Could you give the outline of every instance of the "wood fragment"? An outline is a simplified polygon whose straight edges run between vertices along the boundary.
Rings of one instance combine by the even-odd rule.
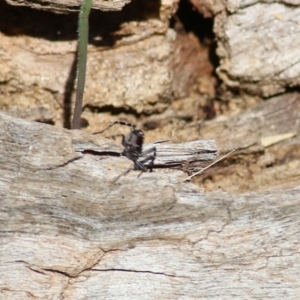
[[[193,174],[184,179],[184,181],[186,181],[191,179],[196,176],[201,174],[207,169],[224,159],[234,152],[236,150],[233,150],[231,151],[217,160],[210,164],[208,166]]]
[[[294,132],[288,132],[290,133],[278,134],[279,135],[265,136],[261,137],[261,143],[264,147],[268,147],[270,146],[281,142],[294,137],[298,134]]]
[[[28,6],[35,9],[46,10],[62,13],[70,12],[79,11],[80,6],[80,2],[76,0],[39,0],[35,1],[31,0],[22,1],[14,0],[6,0],[8,4],[18,6]],[[104,11],[117,11],[122,9],[124,5],[128,4],[132,0],[93,0],[93,8],[98,9]]]

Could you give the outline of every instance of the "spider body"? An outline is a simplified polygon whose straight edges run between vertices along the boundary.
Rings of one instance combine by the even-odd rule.
[[[149,169],[151,173],[156,155],[156,147],[153,147],[144,151],[143,150],[144,138],[144,134],[142,130],[136,129],[135,125],[126,122],[120,121],[116,121],[111,124],[103,130],[99,132],[93,133],[95,134],[102,133],[111,127],[117,124],[121,125],[130,126],[131,130],[128,136],[122,135],[124,134],[119,134],[111,136],[112,139],[118,136],[122,136],[122,144],[124,148],[122,155],[126,156],[129,159],[134,162],[134,170],[140,170],[145,173]],[[147,161],[149,163],[146,165]],[[148,155],[151,154],[153,155]]]

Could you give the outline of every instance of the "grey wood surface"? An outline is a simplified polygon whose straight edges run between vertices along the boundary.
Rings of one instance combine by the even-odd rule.
[[[34,1],[30,0],[24,1],[10,0],[6,0],[9,4],[17,6],[28,6],[35,9],[48,10],[56,12],[63,13],[74,11],[78,11],[82,1],[74,0],[40,0]],[[92,8],[101,10],[106,11],[117,11],[122,9],[124,5],[130,2],[130,0],[93,0]]]
[[[0,217],[0,287],[1,299],[197,299],[205,298],[220,299],[297,299],[300,291],[299,226],[300,187],[255,194],[231,195],[220,190],[212,193],[207,193],[191,183],[182,183],[186,174],[178,170],[161,171],[157,168],[151,173],[144,173],[138,178],[134,171],[114,181],[115,177],[133,165],[127,158],[118,156],[123,149],[112,140],[78,131],[68,131],[52,126],[16,119],[0,114],[0,192],[1,196]]]

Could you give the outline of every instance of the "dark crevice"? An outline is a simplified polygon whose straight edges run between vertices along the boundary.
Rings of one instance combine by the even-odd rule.
[[[215,107],[215,98],[221,83],[215,71],[219,65],[219,60],[216,51],[217,45],[213,29],[214,21],[213,17],[205,18],[189,0],[180,0],[178,10],[171,20],[170,26],[178,33],[174,44],[175,52],[173,66],[174,71],[173,82],[173,89],[175,97],[178,100],[193,97],[195,100],[198,94],[199,106],[194,108],[198,111],[198,117],[207,120],[213,119],[217,113]],[[192,121],[196,121],[194,116]]]
[[[122,269],[92,269],[89,271],[106,272],[120,272],[137,273],[143,273],[155,275],[159,275],[176,278],[188,278],[190,277],[182,276],[178,276],[170,274],[167,274],[163,272],[144,271],[135,270],[123,269]]]
[[[50,11],[37,10],[22,6],[16,6],[8,5],[5,1],[0,0],[0,31],[5,34],[11,36],[24,35],[46,39],[52,41],[60,41],[77,40],[78,36],[78,16],[79,12],[64,14],[57,14]],[[154,0],[150,1],[144,0],[133,0],[120,11],[108,11],[92,10],[90,15],[89,22],[90,26],[89,43],[96,46],[113,47],[118,40],[123,38],[126,34],[118,33],[123,23],[134,21],[138,22],[152,18],[159,18],[159,11],[161,4],[161,0]]]
[[[213,39],[214,40],[215,36],[213,32],[213,18],[206,18],[195,9],[191,3],[187,0],[180,0],[178,10],[175,17],[171,21],[171,27],[176,28],[176,17],[179,19],[182,24],[184,29],[186,33],[192,32],[198,37],[200,42],[204,45],[209,45]]]
[[[40,168],[35,170],[35,172],[42,170],[52,170],[63,167],[77,160],[82,158],[82,156],[76,156],[61,164],[46,168]]]
[[[115,116],[117,116],[123,113],[126,114],[134,116],[137,118],[138,118],[146,114],[137,113],[137,111],[132,108],[119,107],[115,107],[111,105],[102,106],[101,108],[97,106],[87,105],[86,104],[83,108],[84,111],[90,111],[94,113],[110,113],[110,115]]]
[[[110,12],[103,12],[96,10],[92,10],[90,16],[90,38],[89,42],[97,46],[106,46],[110,47],[114,46],[117,41],[127,36],[129,34],[117,32],[121,29],[122,24],[127,22],[134,21],[140,22],[147,19],[152,18],[159,19],[159,11],[161,4],[161,0],[154,0],[150,1],[144,0],[132,0],[129,4],[125,5],[122,11]]]
[[[52,119],[46,120],[48,119],[36,119],[38,120],[34,120],[35,122],[51,125],[55,125],[55,123]]]
[[[170,26],[174,29],[179,33],[188,33],[192,32],[198,39],[201,45],[209,48],[209,55],[210,61],[215,68],[219,65],[219,59],[216,53],[216,49],[217,45],[215,39],[215,35],[213,29],[214,22],[213,18],[206,18],[194,8],[192,4],[187,0],[180,0],[178,10],[176,14],[171,20]]]
[[[268,100],[270,97],[270,99],[275,97],[276,96],[285,94],[290,93],[300,93],[300,86],[295,86],[291,87],[286,87],[284,91],[281,93],[275,94],[277,95],[273,95],[269,97],[268,96]]]
[[[46,274],[45,273],[38,270],[31,268],[33,267],[28,266],[26,267],[32,271],[45,276]]]
[[[69,278],[74,278],[78,276],[77,274],[73,276],[65,272],[59,271],[60,270],[48,269],[43,269],[44,271],[56,273],[63,275]],[[35,271],[34,269],[33,271]]]
[[[28,7],[8,5],[5,1],[1,0],[0,3],[0,31],[6,35],[11,36],[25,35],[40,38],[47,39],[52,41],[69,40],[77,39],[77,25],[78,13],[66,14],[56,14],[48,11],[36,10]],[[45,24],[42,27],[41,24]]]
[[[84,154],[89,154],[97,156],[102,156],[115,157],[119,157],[123,155],[120,153],[112,152],[106,151],[108,152],[103,151],[102,153],[102,151],[100,152],[92,150],[86,150],[82,151],[79,151]]]

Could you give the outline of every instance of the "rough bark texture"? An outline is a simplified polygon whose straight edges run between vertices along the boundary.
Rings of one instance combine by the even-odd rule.
[[[226,85],[230,87],[242,89],[257,95],[269,96],[282,92],[288,87],[296,86],[300,84],[300,54],[298,50],[300,46],[299,35],[300,13],[300,1],[262,1],[233,1],[227,1],[226,9],[216,15],[214,30],[218,39],[218,46],[217,53],[220,58],[220,65],[217,72]]]
[[[94,118],[96,126],[87,130],[99,131],[110,121],[124,117],[125,110],[141,113],[165,112],[147,118],[141,114],[137,125],[157,129],[145,132],[147,141],[170,138],[174,141],[191,141],[181,144],[157,143],[156,167],[152,173],[126,172],[134,164],[120,154],[123,150],[118,142],[78,131],[70,131],[0,115],[0,299],[6,299],[233,299],[298,299],[300,292],[299,275],[300,271],[299,242],[300,171],[299,92],[284,94],[234,116],[221,116],[205,123],[199,114],[201,110],[199,96],[171,102],[173,98],[189,95],[190,89],[214,97],[214,84],[204,84],[212,81],[209,76],[203,80],[201,69],[211,71],[204,62],[210,56],[200,54],[205,43],[182,26],[175,41],[175,33],[179,28],[169,29],[169,20],[177,8],[177,0],[149,1],[132,0],[121,12],[92,12],[87,85],[85,97],[85,115]],[[9,6],[0,0],[0,81],[1,109],[31,120],[60,124],[70,109],[74,84],[77,14],[60,15],[45,11]],[[295,32],[299,23],[297,1],[191,1],[206,16],[215,16],[215,30],[221,64],[218,73],[227,86],[236,87],[265,95],[273,94],[298,82]],[[183,182],[187,175],[202,168],[217,155],[216,146],[211,137],[215,139],[221,154],[236,150],[231,156],[192,180],[198,185],[214,192],[206,192],[192,183]],[[28,1],[21,4],[45,4],[42,9],[66,12],[78,8],[78,4],[60,6],[59,2]],[[235,99],[224,99],[229,107],[236,105]],[[112,112],[108,121],[98,111]],[[118,5],[126,1],[104,1],[109,5]],[[257,191],[238,195],[230,194],[225,189],[230,192]],[[123,114],[116,113],[116,108],[122,110]]]
[[[84,103],[87,107],[112,107],[116,109],[130,110],[139,113],[149,113],[165,109],[173,98],[172,91],[172,74],[171,70],[173,46],[175,32],[169,28],[169,20],[176,10],[178,0],[155,2],[133,0],[119,12],[101,12],[93,11],[90,18],[90,41],[88,49],[88,61]],[[76,69],[77,24],[78,14],[58,15],[49,12],[11,7],[1,1],[0,6],[0,63],[2,71],[0,76],[2,100],[1,107],[21,117],[32,114],[31,110],[37,107],[44,110],[47,115],[55,115],[54,124],[64,124],[62,118],[72,101]]]
[[[91,17],[91,33],[85,104],[89,107],[114,108],[149,114],[165,110],[174,97],[186,97],[190,92],[189,87],[199,81],[211,82],[210,66],[202,63],[201,50],[198,44],[194,43],[195,37],[175,39],[175,31],[169,28],[169,21],[176,11],[178,0],[150,1],[142,1],[132,0],[119,12],[96,12],[100,2],[109,5],[124,5],[125,1],[95,1],[95,9]],[[49,12],[60,5],[68,10],[68,4],[78,7],[78,3],[57,1],[9,1],[24,6],[37,5],[48,12],[21,8],[19,12],[1,2],[0,13],[0,64],[3,71],[0,76],[2,100],[1,110],[9,108],[10,112],[15,111],[18,116],[31,115],[29,107],[43,109],[48,116],[55,114],[54,124],[63,124],[62,115],[62,108],[71,105],[68,101],[74,85],[77,15],[58,16]],[[218,44],[217,53],[221,61],[217,73],[227,87],[244,90],[257,95],[269,96],[283,91],[288,87],[299,86],[299,44],[297,30],[300,21],[299,1],[203,1],[191,0],[190,2],[206,17],[214,17],[214,30]],[[207,90],[199,87],[198,92],[214,97],[214,83]]]
[[[46,10],[61,13],[65,13],[79,10],[79,6],[82,1],[76,0],[39,0],[35,1],[29,0],[20,1],[16,0],[6,0],[9,4],[17,6],[27,6],[35,9]],[[93,0],[92,8],[97,9],[104,11],[112,11],[121,10],[124,5],[128,4],[131,0]]]
[[[221,191],[207,194],[191,183],[183,183],[184,173],[179,171],[144,173],[139,179],[134,171],[114,182],[114,178],[131,165],[130,161],[111,155],[120,153],[121,148],[112,141],[101,137],[88,135],[77,131],[71,132],[55,127],[20,120],[1,115],[1,125],[0,186],[1,194],[0,221],[0,283],[1,299],[169,299],[230,298],[275,299],[296,299],[300,291],[299,279],[300,271],[299,240],[300,202],[299,187],[265,193],[233,196]]]

